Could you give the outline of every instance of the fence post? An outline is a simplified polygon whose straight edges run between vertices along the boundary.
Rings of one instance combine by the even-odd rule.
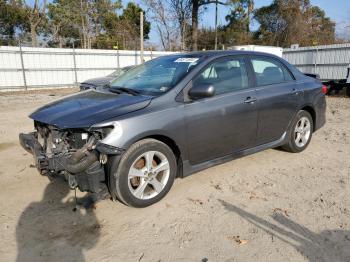
[[[117,67],[120,68],[120,62],[119,49],[117,49]]]
[[[317,67],[318,53],[318,46],[316,46],[316,53],[315,57],[314,68],[315,74],[317,74]]]
[[[19,47],[20,49],[20,53],[21,67],[22,71],[23,79],[25,90],[27,90],[27,84],[25,70],[24,64],[23,53],[22,47],[21,43]]]
[[[74,68],[75,82],[75,86],[78,87],[77,71],[76,62],[76,57],[75,52],[74,41],[73,44],[73,62]]]
[[[137,56],[138,56],[136,48],[135,49],[135,65],[139,64],[138,63],[137,60]]]

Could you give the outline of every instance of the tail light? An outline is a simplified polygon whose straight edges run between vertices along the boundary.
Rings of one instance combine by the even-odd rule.
[[[328,90],[327,86],[326,85],[322,85],[321,90],[321,91],[323,94],[327,94]]]

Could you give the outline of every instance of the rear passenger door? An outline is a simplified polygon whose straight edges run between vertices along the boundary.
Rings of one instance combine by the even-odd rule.
[[[294,77],[285,65],[276,58],[265,56],[257,56],[259,55],[250,57],[252,71],[255,76],[255,83],[258,101],[257,105],[258,115],[258,126],[257,143],[258,145],[274,141],[280,139],[286,130],[298,107],[299,103],[300,90],[298,90]]]

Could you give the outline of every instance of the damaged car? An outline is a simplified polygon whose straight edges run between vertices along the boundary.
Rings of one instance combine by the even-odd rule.
[[[290,152],[301,152],[309,145],[313,133],[324,125],[326,105],[325,98],[325,87],[316,79],[306,76],[281,58],[263,53],[244,51],[209,51],[170,55],[160,57],[130,69],[107,86],[76,93],[41,107],[29,116],[34,122],[34,132],[27,134],[20,134],[20,143],[25,149],[33,154],[37,168],[42,175],[50,176],[58,174],[65,177],[70,188],[97,194],[108,192],[112,198],[134,207],[145,207],[157,202],[165,196],[171,188],[175,178],[184,177],[214,165],[269,148],[281,147]]]

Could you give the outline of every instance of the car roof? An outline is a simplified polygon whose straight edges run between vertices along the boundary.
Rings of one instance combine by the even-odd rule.
[[[269,53],[255,51],[237,50],[210,50],[208,51],[201,51],[181,52],[177,53],[168,55],[168,56],[179,57],[187,56],[192,57],[204,57],[209,58],[216,57],[220,57],[228,55],[245,55],[243,54],[250,55],[262,55],[267,56],[281,58],[273,54]]]

